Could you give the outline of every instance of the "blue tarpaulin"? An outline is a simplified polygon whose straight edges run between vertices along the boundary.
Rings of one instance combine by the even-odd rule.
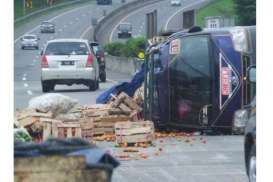
[[[142,64],[141,67],[141,69],[135,74],[130,82],[123,82],[116,85],[115,85],[104,92],[97,97],[96,102],[98,104],[104,104],[108,102],[111,98],[111,94],[116,95],[122,92],[124,92],[131,97],[133,97],[134,94],[137,89],[141,86],[144,81],[145,74],[144,69],[144,64]]]

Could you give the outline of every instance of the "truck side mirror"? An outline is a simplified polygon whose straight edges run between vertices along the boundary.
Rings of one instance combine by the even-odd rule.
[[[246,73],[248,73],[248,77],[247,77],[249,82],[254,83],[256,83],[256,66],[251,66],[248,68],[248,72]]]

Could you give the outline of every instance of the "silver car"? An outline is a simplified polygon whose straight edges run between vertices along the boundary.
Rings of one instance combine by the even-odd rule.
[[[43,21],[40,26],[40,32],[43,33],[54,33],[55,31],[55,24],[52,23],[47,21]]]
[[[99,70],[97,60],[90,48],[87,40],[79,39],[56,39],[47,42],[47,44],[44,49],[41,53],[41,76],[42,92],[48,92],[54,90],[55,85],[58,84],[72,85],[73,84],[83,84],[89,87],[89,90],[93,91],[99,88]]]
[[[35,35],[27,34],[29,35],[24,35],[21,39],[21,49],[30,48],[32,48],[39,49],[39,45],[38,42],[39,38]]]
[[[181,6],[181,0],[171,0],[171,6]]]

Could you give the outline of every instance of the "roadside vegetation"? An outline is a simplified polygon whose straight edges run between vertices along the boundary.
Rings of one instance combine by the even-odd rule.
[[[234,17],[235,15],[234,0],[216,0],[197,11],[196,21],[198,26],[205,27],[205,17],[214,16],[215,16]]]
[[[105,46],[105,51],[110,55],[115,56],[126,57],[130,58],[137,57],[138,53],[145,50],[145,46],[146,42],[147,41],[145,37],[135,37],[137,38],[132,38],[128,39],[125,43],[117,42],[110,43]]]
[[[238,18],[238,24],[241,25],[256,25],[256,0],[233,0],[235,4],[235,11]]]
[[[26,4],[24,9],[24,7],[23,0],[14,0],[14,17],[15,19],[23,16],[36,11],[39,10],[53,6],[63,3],[75,1],[76,0],[56,0],[52,1],[46,0],[25,0]],[[27,3],[29,3],[32,2],[32,5],[30,4],[27,5]],[[83,1],[91,1],[89,0],[80,0]]]

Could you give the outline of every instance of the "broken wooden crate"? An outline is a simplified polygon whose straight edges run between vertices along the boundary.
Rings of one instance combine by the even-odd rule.
[[[126,143],[127,144],[152,142],[154,139],[154,126],[153,122],[149,121],[140,121],[136,122],[119,122],[115,124],[115,136],[117,145]]]
[[[34,110],[30,109],[27,109],[20,112],[16,113],[16,119],[19,124],[19,126],[24,127],[28,129],[28,132],[30,129],[30,132],[41,132],[42,130],[42,123],[39,121],[43,118],[52,118],[52,114],[51,112],[47,113],[44,113],[38,112]]]

